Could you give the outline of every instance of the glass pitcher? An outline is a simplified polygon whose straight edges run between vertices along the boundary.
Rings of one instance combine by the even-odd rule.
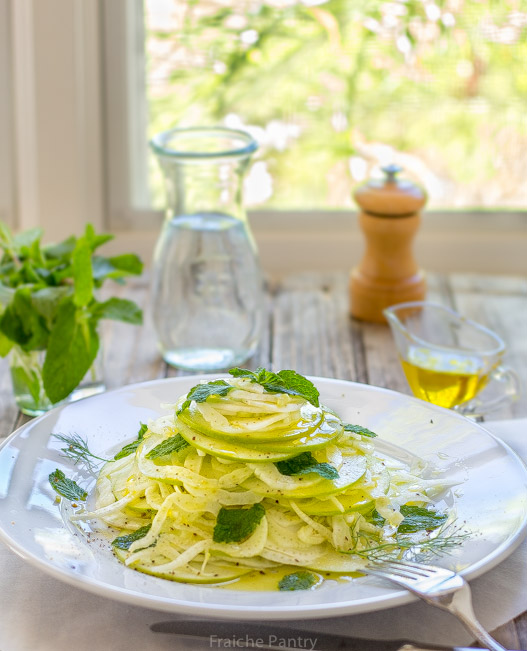
[[[243,204],[243,180],[250,158],[258,146],[249,134],[233,129],[197,127],[173,130],[156,135],[151,143],[164,175],[167,195],[167,214],[154,253],[152,290],[154,323],[161,352],[167,363],[183,369],[201,371],[229,368],[240,364],[254,353],[260,336],[263,312],[263,282],[256,248],[247,220]]]

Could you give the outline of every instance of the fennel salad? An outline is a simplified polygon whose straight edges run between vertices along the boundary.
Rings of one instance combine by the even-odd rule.
[[[55,435],[67,445],[62,451],[77,462],[103,464],[98,470],[93,511],[82,508],[71,515],[71,521],[95,521],[112,531],[112,548],[117,558],[129,568],[172,581],[237,587],[288,590],[313,589],[327,577],[352,577],[374,558],[438,554],[462,543],[463,535],[452,526],[452,514],[436,509],[433,501],[447,488],[439,477],[424,478],[422,464],[408,465],[377,453],[374,432],[358,424],[343,422],[336,413],[319,403],[319,392],[310,380],[293,371],[231,369],[229,378],[201,382],[176,401],[168,414],[141,425],[136,438],[108,461],[90,454],[85,442],[77,438]],[[58,471],[50,475],[50,483],[59,494],[77,503],[86,499],[86,492]]]

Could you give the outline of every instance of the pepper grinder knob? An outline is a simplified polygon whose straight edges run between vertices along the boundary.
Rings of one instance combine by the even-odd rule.
[[[394,183],[396,180],[396,175],[404,169],[402,167],[396,164],[392,163],[381,168],[382,172],[386,175],[386,183]]]
[[[350,312],[353,317],[370,322],[386,322],[383,311],[386,307],[402,302],[424,299],[426,291],[424,272],[417,267],[412,250],[412,243],[420,224],[420,211],[426,202],[426,193],[421,187],[406,179],[402,179],[397,176],[402,170],[400,166],[393,164],[381,168],[385,176],[382,180],[372,179],[355,189],[354,198],[360,208],[359,223],[366,239],[366,250],[360,263],[352,271],[350,277]]]

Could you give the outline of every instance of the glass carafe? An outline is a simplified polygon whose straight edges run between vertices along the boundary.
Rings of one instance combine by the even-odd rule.
[[[230,129],[197,127],[167,131],[154,137],[151,143],[164,175],[167,194],[167,214],[154,253],[152,290],[154,323],[161,352],[167,363],[180,368],[199,371],[229,368],[240,364],[254,353],[260,336],[263,307],[262,278],[256,247],[247,220],[243,204],[243,181],[251,156],[257,147],[256,142],[245,132]]]

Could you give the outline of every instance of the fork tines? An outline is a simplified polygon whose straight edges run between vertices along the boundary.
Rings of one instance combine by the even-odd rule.
[[[369,562],[369,572],[372,574],[389,574],[410,579],[418,580],[435,578],[439,580],[445,580],[456,575],[453,571],[442,568],[408,561],[390,560],[374,560]]]

